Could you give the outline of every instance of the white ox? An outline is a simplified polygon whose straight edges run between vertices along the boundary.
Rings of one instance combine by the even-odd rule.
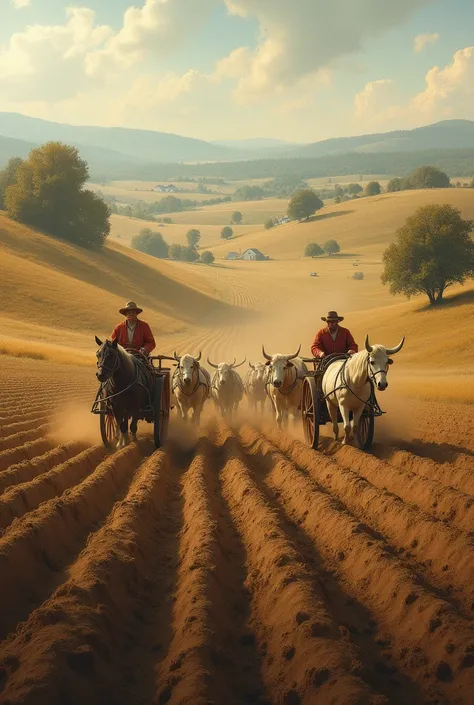
[[[174,357],[178,364],[172,378],[172,390],[175,396],[179,411],[183,420],[187,420],[188,412],[192,409],[193,413],[192,418],[193,422],[199,423],[204,403],[208,399],[210,390],[210,377],[209,372],[200,366],[201,351],[196,359],[188,354],[178,357],[174,351]]]
[[[212,378],[211,387],[211,396],[216,406],[222,415],[231,417],[236,412],[244,392],[243,383],[240,376],[235,370],[244,364],[246,360],[236,366],[236,358],[232,364],[224,363],[214,364],[207,358],[208,364],[216,370]]]
[[[308,371],[306,365],[298,356],[301,349],[301,344],[294,355],[286,355],[282,354],[268,355],[262,345],[263,354],[267,361],[268,370],[266,384],[267,393],[272,403],[278,426],[287,425],[290,411],[295,419],[300,408],[302,393],[303,380]]]
[[[257,411],[258,409],[258,404],[260,403],[261,414],[263,413],[267,396],[266,387],[266,383],[268,371],[268,367],[264,363],[258,362],[254,364],[249,362],[250,369],[248,373],[244,385],[245,391],[251,408]]]
[[[365,349],[353,355],[347,360],[337,360],[330,364],[323,376],[322,385],[322,391],[328,402],[328,409],[332,420],[335,441],[339,439],[339,431],[337,413],[338,406],[343,420],[345,436],[342,444],[351,443],[354,439],[362,413],[371,396],[372,384],[377,391],[383,391],[388,387],[387,375],[389,367],[393,362],[388,356],[398,353],[402,348],[405,340],[404,336],[399,345],[393,348],[386,348],[380,344],[371,346],[367,335],[365,343]],[[350,414],[351,410],[353,414],[352,426],[350,420]]]

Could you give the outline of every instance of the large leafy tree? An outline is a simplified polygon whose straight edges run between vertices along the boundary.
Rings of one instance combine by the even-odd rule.
[[[443,188],[447,188],[451,186],[450,180],[447,174],[436,167],[427,165],[417,168],[411,173],[407,179],[407,187],[413,189]]]
[[[101,198],[91,191],[82,189],[89,177],[87,164],[79,156],[78,149],[58,142],[50,142],[31,151],[27,160],[21,163],[16,170],[15,181],[6,188],[4,200],[9,217],[37,228],[44,232],[86,247],[101,247],[110,231],[109,208]]]
[[[321,255],[325,252],[324,251],[321,247],[321,246],[316,243],[308,243],[305,248],[304,252],[304,256],[311,257],[316,257]]]
[[[0,209],[4,209],[5,205],[4,201],[4,197],[7,187],[15,183],[16,179],[16,174],[19,167],[24,161],[18,157],[14,157],[9,160],[4,170],[0,171]]]
[[[365,194],[366,196],[370,196],[379,195],[381,192],[381,186],[379,182],[375,181],[369,181],[365,188]]]
[[[226,240],[232,238],[233,234],[233,231],[231,227],[227,226],[226,226],[222,228],[220,238]]]
[[[155,232],[148,228],[145,228],[140,231],[138,235],[134,236],[131,243],[133,248],[137,250],[158,258],[168,258],[169,252],[169,248],[162,235],[160,232]]]
[[[397,241],[388,247],[383,256],[384,268],[382,282],[389,285],[392,294],[404,294],[408,297],[422,293],[426,294],[431,305],[438,303],[442,300],[445,289],[455,283],[464,283],[465,279],[474,275],[474,244],[470,234],[474,225],[474,221],[462,219],[460,211],[449,204],[439,205],[434,204],[421,207],[406,222],[404,226],[397,231]]]
[[[340,251],[340,247],[337,241],[333,239],[326,241],[322,246],[323,251],[325,252],[329,255],[336,254]]]
[[[189,246],[192,247],[197,248],[201,235],[199,230],[194,228],[189,230],[186,234],[186,238]]]
[[[324,203],[312,189],[301,189],[295,193],[289,203],[287,213],[290,218],[296,220],[302,220],[308,218],[323,207]]]

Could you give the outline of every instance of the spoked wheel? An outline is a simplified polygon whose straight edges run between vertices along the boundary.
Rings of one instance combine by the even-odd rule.
[[[170,409],[170,392],[169,381],[167,376],[156,377],[155,386],[155,391],[153,407],[154,411],[154,441],[156,448],[161,447],[166,441],[168,433],[168,429]]]
[[[102,440],[105,447],[109,449],[113,449],[117,447],[120,431],[114,415],[111,411],[106,408],[106,403],[101,401],[101,411],[104,412],[100,414],[100,428]]]
[[[374,435],[374,416],[371,410],[365,410],[360,418],[357,430],[357,437],[360,450],[369,450],[372,444]]]
[[[312,448],[316,450],[318,446],[319,440],[320,412],[320,402],[315,381],[313,377],[306,377],[303,382],[301,409],[305,440]]]

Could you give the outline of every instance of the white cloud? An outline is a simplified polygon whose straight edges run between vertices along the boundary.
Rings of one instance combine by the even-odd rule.
[[[395,86],[393,80],[389,79],[381,79],[367,83],[362,91],[356,94],[354,102],[355,106],[355,114],[358,119],[371,121],[374,117],[379,121],[381,115],[385,115],[388,108],[394,104],[395,90]]]
[[[417,35],[414,40],[414,52],[419,53],[429,44],[433,44],[437,42],[440,38],[440,34],[436,32],[437,33],[429,33]]]
[[[262,98],[280,89],[294,85],[295,81],[321,69],[330,67],[333,61],[361,50],[364,42],[403,22],[417,9],[432,0],[401,0],[391,3],[381,3],[377,0],[342,0],[330,3],[324,0],[226,0],[229,12],[244,17],[255,17],[259,25],[259,41],[256,50],[247,50],[248,54],[236,93],[240,99]]]
[[[27,7],[31,4],[31,0],[11,0],[11,4],[16,8],[21,9]]]

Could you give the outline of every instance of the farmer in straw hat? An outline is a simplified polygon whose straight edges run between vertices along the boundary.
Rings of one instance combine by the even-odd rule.
[[[149,325],[145,322],[138,319],[138,314],[142,313],[143,309],[139,308],[134,301],[130,301],[118,312],[125,316],[126,320],[120,323],[114,328],[111,338],[113,340],[117,339],[119,344],[125,348],[138,351],[144,355],[149,355],[155,347],[155,341]]]
[[[337,311],[329,311],[326,317],[320,318],[327,323],[327,326],[319,330],[316,335],[313,343],[311,349],[313,356],[321,359],[328,355],[335,353],[347,353],[351,355],[358,352],[358,346],[349,330],[339,325],[339,322],[343,321],[344,317],[338,315]]]

